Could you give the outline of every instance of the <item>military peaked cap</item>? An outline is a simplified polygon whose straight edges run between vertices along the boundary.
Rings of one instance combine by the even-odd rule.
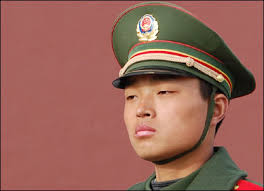
[[[114,23],[112,34],[112,47],[117,60],[121,67],[119,78],[113,81],[113,85],[118,88],[125,88],[127,77],[131,76],[149,74],[171,74],[180,75],[182,71],[186,72],[206,81],[220,90],[230,99],[242,96],[251,93],[255,88],[255,81],[253,76],[250,71],[246,69],[219,35],[208,27],[188,11],[174,4],[162,2],[148,2],[134,5],[121,13]]]

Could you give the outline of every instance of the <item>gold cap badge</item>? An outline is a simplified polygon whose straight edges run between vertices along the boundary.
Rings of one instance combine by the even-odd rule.
[[[145,15],[141,17],[137,24],[137,30],[136,28],[137,34],[138,38],[139,36],[139,41],[151,41],[156,39],[157,38],[158,28],[158,23],[155,18],[151,15],[149,14],[145,14]]]

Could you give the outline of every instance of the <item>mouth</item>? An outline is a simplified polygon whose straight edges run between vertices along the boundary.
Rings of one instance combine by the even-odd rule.
[[[148,126],[142,125],[141,126],[137,126],[135,132],[135,136],[138,137],[148,137],[154,135],[156,131],[154,128]]]

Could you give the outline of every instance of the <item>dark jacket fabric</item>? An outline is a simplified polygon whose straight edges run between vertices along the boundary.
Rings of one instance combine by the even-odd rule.
[[[163,190],[233,190],[239,180],[246,179],[247,173],[239,169],[235,163],[234,163],[224,147],[214,147],[214,153],[210,159],[201,167],[197,170],[191,174],[172,184],[162,189]],[[128,190],[151,190],[151,181],[156,178],[154,173],[144,182],[139,183],[129,188]]]

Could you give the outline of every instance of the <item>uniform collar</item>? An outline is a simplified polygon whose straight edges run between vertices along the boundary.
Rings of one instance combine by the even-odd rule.
[[[232,190],[237,181],[242,178],[247,176],[247,173],[239,169],[235,163],[232,160],[228,153],[224,147],[215,147],[213,156],[200,168],[191,174],[175,183],[161,190]],[[145,183],[145,190],[151,190],[150,186],[151,182],[155,177],[155,173],[153,173],[147,180]]]

